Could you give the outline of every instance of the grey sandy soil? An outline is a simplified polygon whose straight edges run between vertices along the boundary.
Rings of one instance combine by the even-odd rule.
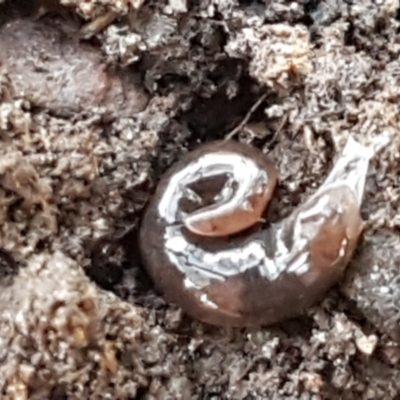
[[[356,1],[225,0],[113,1],[62,0],[62,6],[52,2],[38,3],[20,1],[0,2],[0,286],[0,399],[400,399],[400,232],[400,130],[400,17],[399,2],[394,0]],[[235,138],[263,149],[276,162],[281,178],[278,196],[271,209],[271,219],[285,216],[320,184],[349,134],[366,144],[383,139],[390,142],[371,162],[362,214],[365,221],[365,234],[343,280],[303,317],[273,327],[257,330],[215,328],[191,320],[156,294],[141,268],[134,239],[141,213],[161,174],[183,153],[204,142],[222,138],[238,126]],[[247,118],[248,111],[261,99],[260,106]]]

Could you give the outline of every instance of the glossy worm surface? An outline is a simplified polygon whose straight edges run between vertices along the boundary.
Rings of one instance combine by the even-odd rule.
[[[264,229],[231,236],[258,222],[274,191],[278,175],[273,163],[257,149],[237,142],[218,142],[204,145],[187,155],[162,178],[143,218],[140,235],[140,247],[144,263],[157,288],[168,300],[177,304],[192,317],[211,324],[236,326],[251,326],[268,325],[299,314],[315,303],[340,276],[351,257],[362,229],[360,210],[370,156],[369,150],[350,138],[325,181],[317,191],[286,218]]]

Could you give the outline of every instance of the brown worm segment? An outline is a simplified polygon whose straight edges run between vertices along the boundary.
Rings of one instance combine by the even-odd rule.
[[[327,178],[317,191],[286,218],[264,229],[239,237],[226,236],[256,224],[272,196],[278,175],[273,163],[260,151],[250,146],[234,142],[218,142],[204,145],[187,155],[166,173],[160,182],[143,218],[140,233],[140,249],[145,266],[156,287],[168,301],[176,303],[189,315],[204,322],[218,325],[241,326],[269,325],[300,314],[307,308],[315,304],[338,279],[351,258],[362,230],[360,210],[371,152],[351,137]]]

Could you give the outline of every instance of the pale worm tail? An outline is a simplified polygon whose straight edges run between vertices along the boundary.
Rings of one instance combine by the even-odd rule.
[[[324,182],[312,197],[319,196],[321,192],[336,186],[347,186],[354,192],[358,200],[359,206],[360,206],[362,202],[370,159],[374,156],[374,151],[369,147],[362,145],[350,136],[341,154],[334,165],[332,170]]]

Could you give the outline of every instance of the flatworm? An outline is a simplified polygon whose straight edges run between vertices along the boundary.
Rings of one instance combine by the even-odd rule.
[[[252,326],[269,325],[300,314],[307,308],[315,304],[338,279],[351,258],[363,227],[360,211],[371,152],[351,137],[325,181],[307,201],[299,206],[286,218],[263,229],[247,231],[242,235],[232,235],[257,224],[274,191],[278,174],[272,162],[259,150],[250,146],[230,141],[205,144],[186,156],[166,173],[160,182],[143,218],[140,233],[140,249],[145,266],[156,287],[166,299],[179,305],[187,314],[206,323],[229,326]]]

